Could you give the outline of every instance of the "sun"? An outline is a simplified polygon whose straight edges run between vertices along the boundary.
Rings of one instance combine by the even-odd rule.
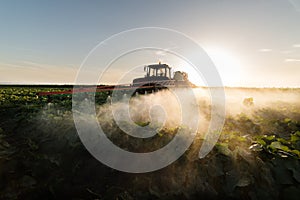
[[[188,74],[188,78],[190,82],[191,82],[197,86],[206,86],[205,81],[202,77],[195,69],[192,65],[187,62],[183,60],[182,60],[176,65],[177,67],[173,70],[178,71],[182,71],[187,73]]]
[[[224,86],[236,86],[240,84],[241,82],[241,77],[242,73],[240,61],[239,61],[238,57],[228,50],[223,49],[214,47],[215,48],[205,48],[204,50],[215,66],[222,80]],[[178,63],[178,64],[175,70],[182,71],[184,71],[188,73],[188,77],[191,82],[198,86],[207,86],[205,79],[202,75],[198,73],[192,65],[182,60]]]
[[[210,47],[212,48],[206,48],[205,50],[212,61],[216,67],[225,86],[235,86],[240,84],[242,80],[241,81],[242,74],[241,65],[240,61],[236,55],[230,51],[225,49],[214,47]]]

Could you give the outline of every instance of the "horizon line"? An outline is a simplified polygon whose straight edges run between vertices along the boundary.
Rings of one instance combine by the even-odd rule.
[[[25,86],[23,87],[30,86],[76,86],[80,85],[85,86],[96,86],[94,85],[96,84],[81,83],[83,84],[65,83],[7,83],[3,82],[5,83],[0,83],[0,87],[3,86]],[[225,86],[227,85],[221,86],[201,86],[197,85],[196,88],[218,88],[222,87],[227,88],[239,88],[256,89],[254,88],[261,89],[300,89],[300,86],[259,86]],[[98,84],[95,85],[104,85],[114,86],[117,84],[108,84],[104,83],[102,84],[98,83]],[[129,83],[128,85],[130,85]]]

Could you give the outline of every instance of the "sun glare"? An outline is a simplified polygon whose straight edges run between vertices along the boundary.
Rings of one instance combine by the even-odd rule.
[[[237,86],[241,84],[242,83],[242,79],[241,78],[242,74],[241,65],[237,56],[228,50],[223,49],[219,48],[205,48],[206,52],[218,71],[221,78],[224,86]],[[190,64],[182,60],[175,66],[179,66],[174,69],[176,71],[184,71],[188,73],[189,80],[196,85],[201,86],[207,86],[206,82],[204,77],[197,72]]]
[[[224,85],[227,86],[235,86],[240,84],[241,82],[241,77],[242,73],[241,69],[241,65],[238,58],[233,53],[228,50],[223,49],[219,48],[207,48],[205,50],[215,65],[222,79]]]
[[[194,84],[198,86],[204,86],[206,85],[205,82],[201,76],[194,68],[193,66],[188,63],[184,61],[181,61],[174,70],[175,71],[182,71],[187,73],[189,81],[190,81]]]

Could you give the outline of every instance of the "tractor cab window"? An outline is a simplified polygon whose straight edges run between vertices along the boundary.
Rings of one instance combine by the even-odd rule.
[[[170,79],[171,77],[171,69],[168,65],[164,64],[160,64],[156,65],[149,65],[144,67],[144,69],[146,72],[146,77],[166,77]]]
[[[155,71],[156,73],[155,69],[151,68],[153,69],[149,69],[151,70],[151,74],[150,72],[151,76],[156,76],[156,75]]]
[[[166,73],[163,72],[166,71],[162,69],[164,68],[160,68],[159,71],[158,76],[166,76]]]

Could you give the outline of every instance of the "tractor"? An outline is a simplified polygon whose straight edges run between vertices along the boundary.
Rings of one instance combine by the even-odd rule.
[[[169,65],[159,62],[158,64],[154,64],[145,66],[144,70],[146,73],[145,77],[139,78],[134,79],[132,85],[133,87],[137,87],[136,91],[140,94],[150,93],[169,88],[170,87],[194,87],[195,85],[191,83],[188,79],[188,75],[186,72],[176,71],[173,76],[172,78],[171,73],[171,69],[172,69]]]

